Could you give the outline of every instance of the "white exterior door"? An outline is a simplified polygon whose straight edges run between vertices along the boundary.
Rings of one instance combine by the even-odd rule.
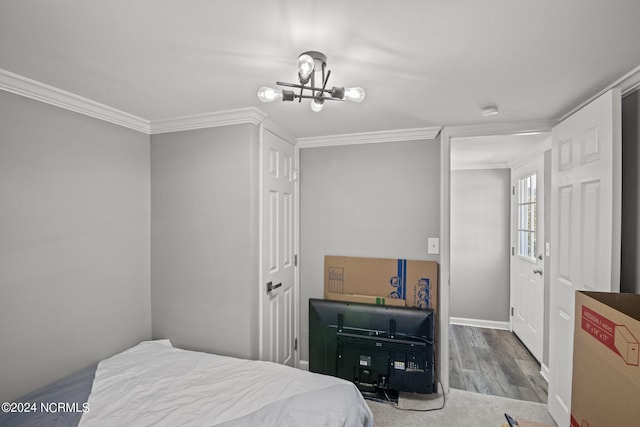
[[[552,133],[551,209],[550,304],[549,411],[559,426],[570,426],[575,296],[576,290],[619,291],[620,246],[621,174],[621,101],[619,88],[604,94],[575,113],[556,126]]]
[[[294,352],[294,304],[295,298],[294,273],[294,225],[295,219],[294,146],[266,129],[262,131],[261,148],[261,226],[260,323],[260,359],[294,366],[295,361]]]
[[[544,290],[544,184],[544,158],[542,154],[523,166],[512,169],[512,219],[513,229],[512,233],[511,294],[512,308],[511,325],[514,332],[539,362],[542,362],[543,344]]]

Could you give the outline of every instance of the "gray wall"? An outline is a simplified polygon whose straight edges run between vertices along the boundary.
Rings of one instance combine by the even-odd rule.
[[[249,124],[155,135],[151,136],[151,298],[154,339],[169,338],[178,347],[249,358],[258,357],[258,191],[259,151],[258,128]]]
[[[0,401],[8,401],[98,361],[150,337],[149,230],[150,201],[149,178],[149,139],[147,135],[12,94],[0,90]]]
[[[300,288],[301,360],[308,360],[308,298],[323,298],[324,255],[342,255],[439,260],[437,255],[427,255],[427,237],[439,237],[440,219],[440,140],[424,140],[302,149],[300,155]]]
[[[621,278],[621,292],[634,293],[640,293],[640,285],[638,267],[640,263],[639,236],[640,227],[638,213],[638,204],[640,200],[638,192],[640,186],[638,168],[640,160],[638,146],[640,142],[640,97],[637,91],[622,99],[622,159],[623,163],[622,176],[622,225]]]
[[[510,289],[509,285],[510,209],[510,169],[491,169],[487,170],[469,170],[451,171],[451,193],[450,284],[450,316],[470,319],[509,322]]]

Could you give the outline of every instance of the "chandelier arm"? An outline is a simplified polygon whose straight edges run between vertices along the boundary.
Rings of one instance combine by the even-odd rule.
[[[327,73],[326,77],[323,84],[322,89],[323,92],[331,92],[325,88],[328,82],[329,77],[331,73],[331,70],[328,70]],[[323,71],[324,73],[324,69],[323,67]]]
[[[294,97],[297,98],[311,99],[315,99],[317,97],[310,95],[299,95],[295,94]],[[341,101],[344,102],[345,100],[340,98],[330,97],[324,97],[323,100]]]
[[[312,86],[309,86],[298,84],[289,83],[277,81],[276,84],[280,86],[290,87],[304,89],[302,90],[319,91],[330,93],[331,91],[330,89],[320,88],[316,88]]]

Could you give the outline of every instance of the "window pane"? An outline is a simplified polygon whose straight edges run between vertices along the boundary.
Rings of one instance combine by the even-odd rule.
[[[535,260],[537,252],[537,174],[532,174],[518,180],[518,193],[517,197],[518,203],[517,211],[518,216],[517,221],[518,235],[518,255]]]
[[[531,191],[530,202],[534,203],[538,200],[536,200],[537,194],[537,187],[536,183],[537,179],[536,175],[532,175],[531,178]]]
[[[529,214],[528,225],[529,225],[528,229],[532,231],[536,230],[535,229],[535,213],[536,209],[535,208],[536,204],[530,204],[529,207]]]

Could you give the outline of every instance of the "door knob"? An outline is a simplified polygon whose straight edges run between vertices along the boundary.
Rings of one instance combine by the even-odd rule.
[[[543,274],[543,273],[542,269],[538,268],[539,269],[534,269],[533,272],[535,274],[539,274],[541,277]]]
[[[270,292],[282,286],[282,283],[279,283],[274,286],[272,281],[271,281],[266,284],[267,288],[267,292]]]

